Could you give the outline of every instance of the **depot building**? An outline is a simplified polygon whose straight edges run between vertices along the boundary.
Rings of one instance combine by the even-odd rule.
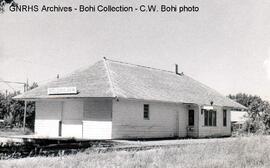
[[[186,137],[210,137],[231,136],[231,121],[230,114],[232,109],[246,109],[245,107],[233,101],[214,90],[184,74],[178,72],[178,67],[173,71],[168,71],[149,67],[111,60],[105,58],[83,70],[76,71],[70,75],[45,84],[15,97],[15,99],[35,102],[36,111],[35,120],[35,135],[43,137],[63,137],[91,139],[126,139],[149,138]]]

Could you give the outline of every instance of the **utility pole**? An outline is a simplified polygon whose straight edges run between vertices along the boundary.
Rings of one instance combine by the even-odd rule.
[[[26,118],[27,105],[27,101],[25,100],[24,106],[25,104],[24,108],[24,112],[23,125],[23,131],[25,132]],[[25,92],[28,91],[28,78],[27,81],[25,85],[25,90],[24,88]]]
[[[9,116],[9,108],[8,95],[8,91],[6,89],[5,93],[6,105],[6,111]]]

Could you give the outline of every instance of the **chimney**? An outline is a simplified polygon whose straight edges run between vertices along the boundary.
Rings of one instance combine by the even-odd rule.
[[[176,74],[181,76],[185,74],[183,72],[179,73],[178,70],[178,64],[175,64],[175,72]]]

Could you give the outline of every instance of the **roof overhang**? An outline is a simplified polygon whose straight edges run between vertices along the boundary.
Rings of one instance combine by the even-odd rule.
[[[248,108],[242,105],[241,106],[243,107],[237,107],[225,106],[223,107],[230,108],[233,110],[240,111],[248,111]]]
[[[36,98],[18,98],[14,97],[13,99],[15,100],[24,101],[38,101],[47,100],[45,101],[49,100],[51,101],[55,100],[60,101],[58,100],[63,100],[78,99],[113,99],[116,97],[46,97],[42,98],[44,97]]]

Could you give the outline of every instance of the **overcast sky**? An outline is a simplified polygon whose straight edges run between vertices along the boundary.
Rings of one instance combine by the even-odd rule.
[[[110,3],[114,5],[121,4],[129,5],[156,4],[197,5],[200,9],[199,13],[174,14],[158,13],[109,13],[105,14],[97,13],[14,13],[6,12],[0,16],[0,79],[15,81],[25,81],[27,77],[30,82],[36,81],[43,83],[52,78],[56,78],[56,74],[64,75],[82,67],[91,65],[105,56],[112,59],[169,70],[174,70],[174,64],[178,63],[180,71],[211,87],[224,94],[243,92],[258,95],[270,100],[270,2],[266,0],[240,0],[236,1],[220,0],[199,0],[151,2],[146,1],[122,1]],[[49,1],[48,3],[44,0],[41,4],[61,4],[65,6],[84,4],[101,4],[96,1],[57,1]],[[0,84],[1,92],[10,87]],[[110,4],[106,0],[102,4]],[[10,86],[17,89],[16,85]],[[29,0],[27,4],[33,4]]]

